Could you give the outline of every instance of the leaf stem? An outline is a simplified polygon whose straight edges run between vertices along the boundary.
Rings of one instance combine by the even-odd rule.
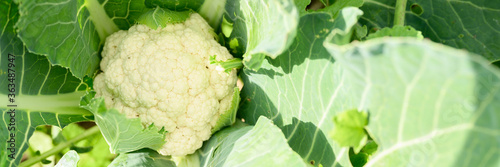
[[[393,26],[398,26],[396,25],[404,26],[405,22],[405,16],[407,0],[397,0],[396,4],[395,9],[394,21]]]
[[[86,8],[90,14],[89,18],[94,24],[96,32],[97,31],[102,43],[105,41],[106,37],[115,32],[121,29],[118,28],[118,27],[108,15],[107,15],[105,10],[103,4],[100,4],[98,0],[86,0],[84,4]]]
[[[37,157],[31,158],[28,159],[20,164],[19,167],[26,167],[31,166],[52,155],[60,152],[64,149],[70,146],[74,143],[76,143],[90,136],[94,135],[99,132],[100,132],[98,126],[93,126],[95,127],[90,128],[80,135],[66,142],[60,144],[48,151]]]
[[[227,61],[217,61],[216,59],[216,55],[212,55],[214,56],[210,56],[210,64],[215,64],[222,67],[226,73],[232,72],[230,71],[233,69],[239,69],[243,67],[243,65],[242,60],[238,58],[234,58],[226,60]]]
[[[82,115],[92,115],[89,111],[78,106],[81,97],[86,94],[86,91],[78,91],[70,93],[64,93],[52,95],[22,95],[16,96],[16,101],[24,105],[18,109],[30,110],[34,110],[44,112],[57,113],[61,114]],[[7,94],[0,94],[0,99],[7,99]],[[7,103],[0,102],[0,106],[6,106]],[[54,102],[58,102],[55,105]]]

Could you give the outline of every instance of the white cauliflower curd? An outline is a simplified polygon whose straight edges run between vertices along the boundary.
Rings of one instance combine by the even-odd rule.
[[[164,155],[180,156],[193,153],[202,146],[202,142],[210,138],[212,129],[218,120],[220,114],[231,108],[231,102],[237,79],[235,68],[229,74],[216,69],[216,65],[210,64],[209,57],[214,54],[218,60],[225,60],[233,58],[229,52],[214,39],[213,30],[199,14],[193,13],[184,23],[170,24],[162,28],[155,30],[141,24],[133,26],[127,31],[119,31],[107,37],[102,54],[103,58],[100,65],[102,72],[95,77],[94,88],[96,92],[96,97],[104,97],[107,108],[115,108],[130,118],[139,117],[145,127],[153,123],[159,128],[164,127],[166,131],[166,144],[158,151]]]

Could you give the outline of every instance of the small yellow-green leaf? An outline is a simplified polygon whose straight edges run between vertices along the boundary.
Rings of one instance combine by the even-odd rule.
[[[368,124],[367,117],[368,117],[366,112],[359,112],[357,109],[345,111],[336,115],[333,119],[335,127],[332,132],[331,136],[340,146],[344,146],[353,147],[356,154],[364,146],[366,142],[368,137],[363,128]]]
[[[232,32],[233,28],[233,23],[231,23],[224,17],[223,16],[222,25],[221,23],[221,28],[222,32],[226,38],[229,38]]]

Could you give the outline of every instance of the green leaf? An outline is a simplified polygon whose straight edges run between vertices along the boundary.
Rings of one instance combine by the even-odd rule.
[[[225,44],[226,44],[226,48],[230,48],[230,52],[234,57],[238,58],[242,58],[242,57],[246,50],[247,38],[247,33],[244,19],[242,19],[240,5],[240,0],[235,0],[231,3],[227,3],[224,8],[223,19],[228,22],[223,24],[232,24],[232,30],[228,37],[224,38]]]
[[[349,155],[351,163],[353,167],[362,167],[368,162],[369,158],[370,158],[368,154],[364,153],[365,152],[354,153],[353,149],[350,149],[349,151]]]
[[[297,34],[289,49],[275,59],[268,58],[264,61],[261,69],[256,72],[245,68],[241,75],[244,85],[241,93],[242,99],[238,117],[243,118],[250,124],[255,124],[259,116],[263,115],[273,120],[276,125],[281,128],[291,148],[300,155],[307,162],[313,162],[317,165],[328,166],[349,166],[348,148],[342,148],[328,137],[328,133],[335,127],[331,120],[335,114],[352,108],[342,108],[347,104],[343,104],[336,94],[347,89],[338,89],[343,83],[339,81],[339,75],[331,75],[338,67],[334,65],[334,59],[323,46],[323,42],[326,36],[332,32],[336,34],[341,43],[345,37],[349,41],[351,36],[349,31],[363,12],[353,7],[343,9],[339,14],[338,18],[334,20],[331,14],[323,13],[313,13],[302,16],[298,28],[302,33]]]
[[[40,2],[29,0],[20,0],[19,12],[20,16],[16,26],[19,30],[19,36],[30,52],[42,55],[46,55],[51,63],[57,65],[68,68],[78,78],[83,79],[85,75],[92,77],[98,68],[100,59],[99,57],[101,48],[105,38],[112,33],[120,29],[126,29],[133,24],[133,18],[136,18],[137,12],[142,12],[142,8],[136,4],[140,1],[133,2],[118,0],[105,1],[105,6],[96,0],[69,1],[59,0],[54,0],[50,2]],[[145,4],[141,3],[142,7]]]
[[[168,9],[174,11],[184,11],[188,10],[197,11],[209,24],[213,29],[217,30],[222,20],[222,17],[227,0],[146,0],[145,5],[149,8],[154,8],[159,7]]]
[[[239,105],[239,103],[241,99],[239,94],[240,94],[238,87],[235,87],[233,92],[233,97],[231,101],[231,105],[230,109],[229,109],[222,114],[220,115],[219,119],[215,125],[212,129],[212,134],[218,131],[224,127],[229,126],[235,123],[236,119],[236,115]]]
[[[373,38],[390,37],[414,37],[418,39],[423,39],[423,37],[420,31],[415,30],[413,27],[409,26],[394,26],[390,28],[388,27],[386,27],[377,31],[376,32],[371,34],[366,37],[366,40],[375,39]]]
[[[352,148],[349,151],[349,155],[351,163],[353,167],[362,167],[368,162],[372,155],[377,149],[378,145],[373,141],[368,141],[364,147],[363,147],[359,153],[355,153]]]
[[[339,13],[343,8],[350,7],[360,7],[363,5],[364,1],[365,0],[336,0],[333,4],[322,9],[318,10],[318,12],[320,12],[331,13],[335,19],[337,17]]]
[[[72,150],[71,150],[64,154],[64,155],[55,166],[56,167],[77,167],[77,164],[80,158],[76,151]]]
[[[198,150],[196,154],[200,155],[200,163],[203,164],[199,166],[222,166],[229,155],[233,146],[236,142],[229,142],[231,141],[235,141],[248,132],[252,127],[245,124],[241,122],[236,122],[238,123],[228,128],[223,129],[217,133],[213,134],[209,140],[204,142],[203,146]],[[228,148],[226,149],[220,149],[222,148]]]
[[[292,0],[274,0],[264,1],[240,0],[234,4],[226,6],[226,13],[225,17],[229,22],[233,23],[234,30],[229,41],[234,38],[239,38],[242,40],[238,43],[245,43],[246,50],[243,61],[245,67],[254,70],[258,70],[262,63],[263,59],[267,56],[275,58],[286,50],[292,42],[296,34],[299,15],[295,6]]]
[[[272,123],[272,121],[262,116],[258,120],[254,127],[249,126],[239,127],[231,127],[223,130],[217,133],[208,141],[204,144],[199,153],[201,156],[201,166],[306,166],[305,162],[301,159],[299,155],[292,150],[287,144],[286,138],[278,127]]]
[[[174,11],[181,11],[192,10],[196,11],[197,10],[201,7],[205,0],[145,0],[144,4],[145,2],[146,7],[150,8],[154,8],[159,7],[168,9]]]
[[[296,7],[298,11],[300,16],[304,15],[304,14],[308,13],[307,10],[307,6],[311,4],[311,0],[293,0],[294,4]]]
[[[231,50],[231,52],[236,53],[238,52],[238,50],[240,47],[238,40],[235,38],[234,38],[230,41],[229,42],[229,47]]]
[[[224,16],[222,22],[221,26],[221,30],[223,34],[226,38],[230,37],[231,34],[233,30],[233,23],[229,22]]]
[[[0,89],[0,110],[2,111],[0,129],[0,166],[16,166],[21,161],[23,153],[27,150],[29,138],[31,137],[36,127],[40,125],[53,125],[63,127],[70,123],[92,119],[91,113],[78,107],[80,96],[84,94],[87,87],[83,82],[73,76],[67,69],[57,66],[52,66],[49,62],[46,57],[29,53],[18,38],[13,26],[17,21],[19,16],[16,4],[9,0],[0,2],[0,14],[7,17],[0,17]],[[15,55],[15,60],[13,61],[15,73],[15,78],[9,77],[9,55]],[[15,87],[15,97],[9,96],[10,92],[7,87]],[[14,99],[13,103],[9,102],[10,99]],[[14,108],[16,112],[9,112]],[[16,86],[7,86],[12,83]],[[11,107],[6,105],[17,105]]]
[[[177,166],[178,167],[196,167],[201,166],[200,163],[200,157],[199,152],[194,152],[196,153],[191,154],[181,157],[174,157],[174,162],[176,162]]]
[[[357,35],[357,33],[359,33],[356,29],[357,25],[356,23],[359,17],[359,16],[363,14],[364,13],[359,10],[354,11],[350,10],[344,10],[339,14],[341,14],[334,23],[334,28],[330,34],[331,34],[330,42],[338,45],[342,45],[350,43],[353,35]],[[341,13],[347,11],[349,13]],[[327,32],[324,33],[328,33],[328,30]]]
[[[341,10],[342,9],[348,7],[359,7],[363,5],[363,0],[336,0],[333,4],[328,0],[320,0],[322,4],[323,2],[324,8],[317,10],[307,10],[307,7],[311,4],[311,0],[294,0],[294,3],[297,8],[299,12],[300,16],[302,16],[309,13],[314,13],[321,12],[329,14],[331,14],[334,18],[338,16],[338,14]]]
[[[379,146],[378,150],[365,166],[397,166],[403,164],[418,166],[496,166],[500,165],[500,133],[499,129],[500,117],[500,92],[500,71],[484,59],[476,55],[467,52],[431,42],[427,40],[418,40],[414,38],[382,38],[341,46],[333,44],[324,44],[335,58],[342,69],[334,73],[341,73],[345,87],[349,92],[338,96],[354,101],[351,107],[369,111],[369,124],[366,129]]]
[[[333,129],[331,137],[341,146],[346,146],[354,148],[355,153],[358,153],[365,145],[367,141],[368,137],[363,128],[368,124],[367,116],[368,117],[366,112],[360,112],[355,109],[353,110],[348,110],[340,113],[334,116],[333,120],[335,128]]]
[[[52,163],[52,161],[45,159],[43,159],[40,161],[42,165],[47,165]]]
[[[47,55],[52,64],[55,64],[70,68],[74,75],[81,79],[86,75],[92,77],[98,67],[99,59],[99,51],[101,42],[107,35],[119,29],[117,27],[105,13],[104,10],[96,0],[80,1],[69,1],[65,2],[61,0],[43,5],[31,0],[24,0],[19,2],[20,4],[19,8],[20,16],[19,21],[16,25],[19,30],[19,36],[31,52],[43,55]],[[103,25],[98,23],[104,23]],[[83,8],[83,10],[78,9]]]
[[[496,40],[500,38],[500,23],[498,19],[500,15],[500,4],[496,1],[460,1],[438,0],[408,0],[406,8],[406,24],[411,26],[418,30],[422,31],[423,36],[436,42],[457,48],[465,49],[478,54],[491,61],[500,60],[500,43]],[[384,27],[391,27],[393,23],[395,0],[365,0],[364,4],[361,8],[365,13],[360,21],[363,24],[367,25],[369,29],[380,29]]]
[[[360,41],[364,38],[365,38],[368,32],[367,28],[364,24],[364,26],[359,25],[359,23],[357,24],[353,27],[353,40],[357,40]]]
[[[110,152],[114,154],[119,153],[123,153],[138,150],[142,148],[150,148],[156,150],[162,147],[165,142],[165,132],[163,128],[160,130],[151,124],[146,127],[141,122],[140,118],[128,118],[115,109],[107,109],[105,105],[103,97],[98,98],[94,98],[95,92],[92,91],[81,99],[80,106],[92,112],[94,115],[96,123],[99,127],[110,148]]]
[[[127,153],[123,153],[116,157],[113,161],[108,167],[118,167],[139,166],[153,166],[170,167],[174,167],[176,166],[174,162],[172,161],[170,156],[163,156],[152,150],[146,149],[142,149],[140,150]]]
[[[150,10],[142,15],[141,15],[137,21],[139,24],[143,24],[146,25],[152,29],[156,30],[158,28],[163,28],[170,24],[182,23],[183,22],[188,18],[192,12],[190,11],[182,11],[182,12],[167,10],[169,9],[164,9],[159,7],[155,7],[157,8]]]
[[[107,0],[105,4],[104,3],[104,7],[106,14],[112,19],[113,23],[117,25],[119,29],[124,30],[128,30],[131,26],[135,25],[138,18],[144,13],[150,9],[146,8],[144,0]],[[105,41],[100,41],[103,42]]]
[[[362,152],[370,156],[376,152],[378,148],[378,144],[373,141],[369,141],[362,149],[361,152]]]

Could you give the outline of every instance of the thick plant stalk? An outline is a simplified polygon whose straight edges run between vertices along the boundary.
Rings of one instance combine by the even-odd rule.
[[[98,126],[95,126],[87,130],[82,134],[68,141],[58,145],[50,150],[44,153],[37,157],[31,158],[28,159],[20,164],[19,167],[26,167],[31,166],[52,155],[60,152],[64,149],[70,146],[74,143],[76,143],[90,136],[94,135],[99,132],[100,132]]]
[[[395,8],[394,22],[393,26],[398,26],[396,25],[404,26],[405,22],[405,16],[407,0],[397,0]]]

